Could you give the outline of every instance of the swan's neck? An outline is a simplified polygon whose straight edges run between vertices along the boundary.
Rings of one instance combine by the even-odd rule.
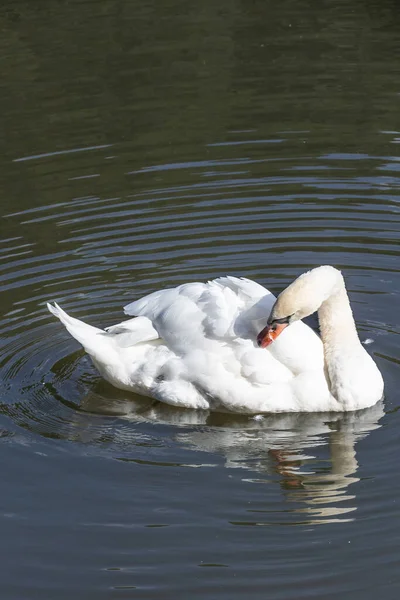
[[[277,300],[272,312],[277,320],[287,314],[310,314],[319,305],[318,313],[323,347],[325,366],[325,375],[331,398],[337,401],[340,410],[355,410],[370,406],[383,396],[383,379],[373,360],[360,342],[342,275],[337,269],[326,265],[312,270],[302,275],[285,290]],[[303,306],[297,312],[292,310],[294,306]]]
[[[324,350],[326,373],[329,379],[329,385],[331,394],[342,406],[344,410],[354,410],[370,406],[382,397],[383,391],[383,379],[373,360],[362,345],[358,336],[352,312],[342,276],[340,276],[331,289],[331,293],[321,305],[318,312],[321,334]]]
[[[341,354],[348,349],[354,351],[355,346],[361,347],[348,297],[343,280],[334,288],[332,294],[323,302],[318,311],[319,320],[321,335],[324,346],[325,358],[329,369],[329,362],[339,353]]]

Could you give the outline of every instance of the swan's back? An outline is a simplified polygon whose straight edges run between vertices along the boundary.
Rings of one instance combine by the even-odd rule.
[[[206,283],[190,283],[155,292],[126,306],[125,312],[134,318],[102,331],[71,318],[59,309],[51,309],[85,348],[102,375],[116,387],[133,390],[153,397],[173,405],[197,408],[222,408],[239,412],[251,412],[308,410],[297,403],[295,383],[298,375],[315,371],[323,374],[323,352],[320,338],[307,326],[299,321],[287,329],[267,351],[257,347],[256,340],[257,334],[265,325],[275,300],[270,292],[253,281],[231,277],[223,277]]]
[[[275,297],[266,289],[257,283],[247,279],[232,277],[223,277],[204,283],[192,283],[184,284],[174,288],[157,291],[125,306],[124,310],[126,314],[133,316],[144,316],[150,319],[161,338],[166,339],[174,332],[175,336],[178,332],[188,334],[187,330],[191,329],[194,335],[199,334],[209,339],[220,339],[238,337],[254,337],[258,330],[258,321],[265,322],[275,301]],[[201,329],[196,332],[196,326]]]

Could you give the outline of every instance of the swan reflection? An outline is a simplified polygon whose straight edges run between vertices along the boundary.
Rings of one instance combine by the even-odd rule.
[[[132,422],[153,422],[173,425],[179,427],[174,435],[175,442],[196,451],[223,456],[226,468],[247,470],[249,475],[242,479],[252,484],[269,485],[278,483],[287,504],[285,511],[298,516],[291,523],[323,523],[353,519],[351,513],[357,509],[357,499],[350,485],[359,482],[356,443],[380,426],[379,422],[384,414],[382,403],[361,411],[344,413],[310,413],[276,414],[253,417],[174,408],[150,399],[130,397],[112,391],[113,400],[101,390],[101,394],[93,391],[85,398],[81,408],[86,412],[119,416]],[[270,524],[258,513],[259,519],[241,524]]]

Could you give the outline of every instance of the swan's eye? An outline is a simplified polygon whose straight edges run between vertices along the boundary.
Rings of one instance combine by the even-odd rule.
[[[285,318],[278,319],[274,319],[273,322],[276,323],[281,324],[285,324],[289,322],[290,317],[283,317]]]
[[[277,325],[289,325],[290,321],[290,320],[293,315],[290,315],[290,316],[282,318],[277,318],[273,319],[268,323],[271,329],[274,331],[276,330]]]

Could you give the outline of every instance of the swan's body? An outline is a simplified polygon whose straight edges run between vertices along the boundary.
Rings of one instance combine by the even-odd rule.
[[[202,409],[211,408],[243,413],[358,410],[375,404],[383,396],[383,382],[379,370],[359,341],[342,277],[339,271],[331,267],[320,267],[301,276],[276,299],[268,290],[251,280],[225,277],[206,283],[191,283],[153,293],[126,306],[125,312],[136,317],[102,331],[69,316],[60,307],[48,305],[50,311],[59,318],[73,337],[82,344],[103,377],[116,387],[152,397],[171,405]],[[256,346],[257,335],[271,313],[272,322],[292,323],[266,350]],[[298,320],[318,309],[322,340],[306,325]]]

